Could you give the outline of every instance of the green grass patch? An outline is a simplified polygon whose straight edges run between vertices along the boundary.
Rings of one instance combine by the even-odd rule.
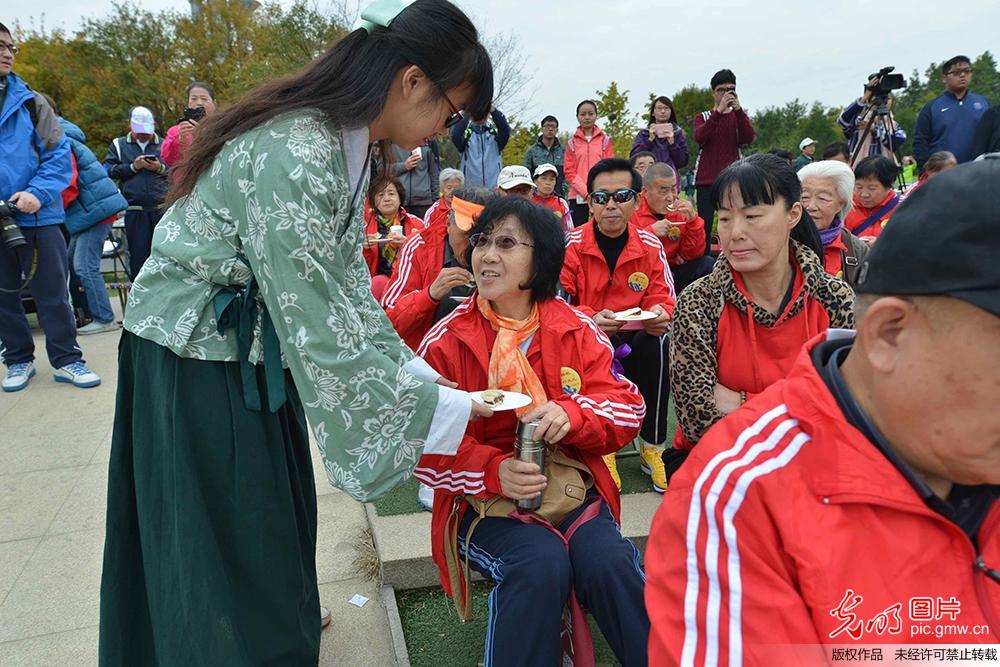
[[[388,493],[373,503],[379,516],[388,516],[422,512],[417,500],[418,481],[413,477],[406,482],[397,486]],[[642,493],[653,490],[650,478],[640,470],[640,461],[632,445],[628,445],[618,454],[617,465],[622,482],[622,494]],[[671,398],[669,409],[668,436],[667,443],[671,443],[677,426],[674,406]]]
[[[488,615],[488,596],[493,586],[487,582],[475,582],[472,586],[474,612],[472,621],[464,624],[459,621],[452,601],[440,588],[397,591],[396,597],[410,661],[412,667],[474,667],[483,661]],[[596,662],[600,665],[615,665],[619,664],[593,619],[589,620],[594,641]]]

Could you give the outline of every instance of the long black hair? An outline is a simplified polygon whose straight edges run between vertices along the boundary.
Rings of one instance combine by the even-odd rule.
[[[548,209],[520,197],[500,197],[486,204],[469,233],[470,239],[479,234],[491,234],[494,228],[509,217],[514,217],[529,236],[533,245],[532,276],[528,283],[519,287],[531,291],[533,300],[539,302],[556,297],[560,284],[560,276],[565,255],[565,234]],[[472,267],[472,255],[474,248],[471,242],[466,251],[466,266]]]
[[[192,143],[178,172],[180,176],[167,197],[167,205],[191,192],[200,175],[207,170],[226,142],[287,111],[316,108],[337,128],[363,127],[375,120],[384,108],[392,81],[400,69],[413,64],[420,67],[442,93],[467,83],[475,86],[475,93],[466,110],[473,118],[485,116],[489,111],[493,95],[493,71],[489,55],[481,43],[475,26],[461,10],[446,0],[416,0],[391,21],[390,28],[376,27],[371,34],[364,28],[354,30],[327,48],[325,52],[297,73],[277,79],[257,87],[229,108],[206,119],[199,126],[197,141]]]
[[[794,169],[783,159],[773,154],[758,153],[733,163],[719,174],[711,188],[711,198],[716,209],[729,208],[733,191],[738,191],[745,206],[773,205],[781,202],[788,211],[801,198],[801,184]],[[807,211],[803,207],[801,219],[791,230],[790,237],[812,250],[819,258],[823,257],[823,245],[818,231]]]

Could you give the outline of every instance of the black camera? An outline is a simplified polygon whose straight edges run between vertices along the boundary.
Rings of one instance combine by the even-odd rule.
[[[865,85],[865,90],[871,92],[875,98],[882,97],[886,97],[894,90],[905,88],[906,84],[903,74],[890,74],[894,70],[894,66],[888,66],[869,76],[870,83]]]
[[[27,242],[15,220],[16,212],[16,208],[4,200],[0,200],[0,239],[12,250],[27,245]]]
[[[181,122],[186,121],[190,121],[199,122],[205,117],[206,113],[204,107],[197,107],[193,108],[187,107],[184,110],[184,116],[181,120]]]

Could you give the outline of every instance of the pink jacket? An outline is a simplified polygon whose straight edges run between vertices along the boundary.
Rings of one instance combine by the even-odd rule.
[[[588,173],[593,166],[602,159],[614,157],[613,147],[610,138],[595,124],[593,134],[589,143],[584,135],[582,129],[578,127],[572,138],[568,141],[565,153],[564,168],[565,177],[570,186],[568,197],[569,201],[574,201],[577,196],[585,197],[589,194],[586,186]]]
[[[173,168],[180,162],[184,155],[185,150],[191,144],[191,135],[182,140],[179,134],[179,125],[174,125],[168,129],[167,133],[162,145],[161,152],[161,159],[167,166]]]

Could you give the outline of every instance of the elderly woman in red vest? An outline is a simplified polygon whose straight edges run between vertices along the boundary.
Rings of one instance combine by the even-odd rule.
[[[720,257],[711,274],[692,283],[681,295],[675,311],[670,350],[672,387],[679,425],[674,442],[675,450],[690,450],[711,426],[771,384],[784,377],[805,342],[828,328],[849,328],[853,326],[853,292],[847,284],[826,272],[822,261],[823,249],[816,227],[800,202],[800,183],[792,167],[775,155],[757,154],[734,163],[720,174],[711,191],[719,214]],[[667,469],[676,468],[678,455],[667,451]]]

